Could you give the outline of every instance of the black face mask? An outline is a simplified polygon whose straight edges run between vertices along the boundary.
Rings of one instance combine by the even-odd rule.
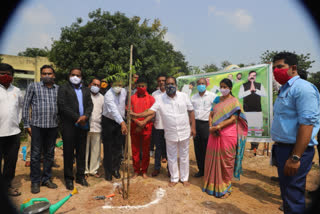
[[[176,93],[176,86],[170,85],[166,86],[165,87],[167,95],[172,95]]]
[[[41,77],[41,82],[42,80],[44,84],[53,84],[54,82],[54,78],[52,77],[44,76],[46,77]]]

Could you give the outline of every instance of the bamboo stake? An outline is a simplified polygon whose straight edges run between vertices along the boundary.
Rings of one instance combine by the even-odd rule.
[[[125,146],[124,157],[123,171],[122,184],[123,191],[122,192],[123,199],[128,199],[129,195],[129,189],[130,179],[129,170],[130,158],[131,154],[129,150],[130,147],[131,149],[131,134],[130,136],[131,130],[131,115],[127,113],[127,127],[128,133],[127,133]],[[131,45],[130,48],[130,66],[129,77],[128,96],[128,110],[131,110],[131,100],[132,72],[132,61],[133,45]]]

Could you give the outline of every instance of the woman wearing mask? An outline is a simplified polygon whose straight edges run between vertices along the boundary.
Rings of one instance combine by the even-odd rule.
[[[215,98],[212,107],[209,118],[209,137],[205,160],[204,181],[203,191],[218,198],[227,198],[231,193],[231,182],[233,174],[236,179],[240,179],[241,163],[247,135],[247,122],[243,113],[243,110],[241,105],[237,98],[232,95],[232,81],[226,78],[220,82],[220,91],[222,95]]]

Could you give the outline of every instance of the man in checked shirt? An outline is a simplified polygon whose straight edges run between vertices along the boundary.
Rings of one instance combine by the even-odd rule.
[[[31,163],[30,167],[31,192],[35,194],[40,192],[40,184],[49,188],[56,189],[57,185],[51,181],[52,174],[51,171],[54,159],[54,152],[58,126],[57,119],[58,110],[57,105],[58,85],[54,84],[55,74],[54,68],[49,65],[45,65],[40,68],[41,74],[41,81],[39,82],[31,83],[28,87],[25,96],[22,116],[23,118],[24,127],[31,137]],[[41,174],[40,161],[42,149],[44,154],[43,169],[43,173]],[[29,116],[29,109],[31,106],[31,119]]]

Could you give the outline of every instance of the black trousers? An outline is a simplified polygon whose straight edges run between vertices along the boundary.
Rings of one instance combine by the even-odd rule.
[[[196,120],[196,136],[194,139],[194,148],[196,156],[197,163],[199,171],[199,172],[204,173],[204,168],[206,152],[209,134],[209,125],[208,121],[206,121]]]
[[[52,167],[54,160],[54,154],[55,144],[57,136],[57,128],[42,128],[31,126],[32,133],[31,142],[31,155],[30,176],[31,182],[34,183],[46,182],[48,180],[52,177]],[[44,158],[43,165],[43,172],[41,176],[41,167],[40,169],[41,161],[41,155],[42,153]]]
[[[15,176],[16,164],[18,158],[18,154],[20,146],[20,134],[9,136],[4,137],[0,137],[0,173],[7,187],[11,186],[12,181]],[[2,166],[2,160],[4,160],[4,165],[2,169]]]
[[[85,158],[86,148],[87,130],[80,129],[70,122],[68,121],[62,121],[62,132],[63,146],[64,168],[64,176],[65,180],[74,180],[73,171],[73,166],[74,154],[76,157],[76,168],[77,166],[76,175],[76,179],[83,179],[85,176]]]
[[[125,140],[125,136],[121,134],[121,126],[113,120],[110,119],[106,117],[102,116],[102,136],[103,148],[104,156],[103,163],[105,172],[105,176],[108,175],[112,175],[113,172],[120,169],[122,154],[122,148]]]
[[[154,142],[154,145],[156,145],[155,158],[155,170],[160,170],[161,166],[161,157],[163,158],[167,158],[166,147],[166,142],[164,136],[164,130],[162,129],[157,129],[153,128],[152,133],[152,140],[150,141]]]

